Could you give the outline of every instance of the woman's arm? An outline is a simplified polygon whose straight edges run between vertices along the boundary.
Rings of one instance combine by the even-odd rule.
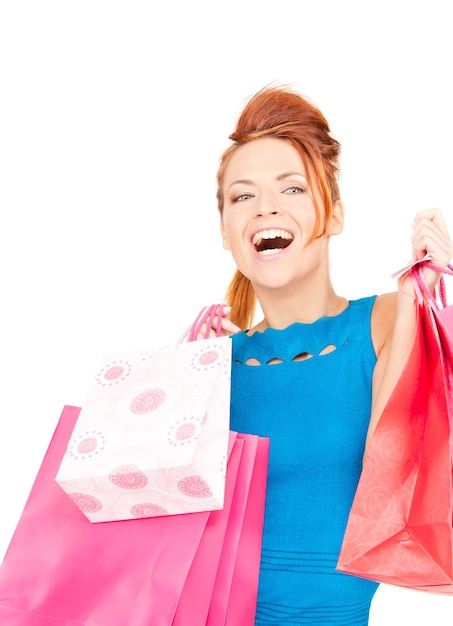
[[[368,444],[380,417],[408,359],[414,342],[416,330],[416,318],[415,293],[410,275],[407,273],[400,278],[397,293],[380,296],[376,302],[372,318],[372,334],[377,356],[377,361],[373,376],[372,410],[367,439]],[[440,267],[446,267],[453,256],[453,244],[441,213],[437,208],[417,213],[413,225],[412,243],[414,260],[423,258],[426,253],[430,255],[432,263]],[[439,279],[438,273],[428,268],[424,268],[425,276],[430,289],[434,289]]]

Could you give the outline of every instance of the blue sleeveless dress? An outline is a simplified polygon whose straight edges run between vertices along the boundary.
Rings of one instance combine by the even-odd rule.
[[[248,336],[244,331],[232,337],[233,359],[232,369],[231,430],[270,437],[269,471],[256,621],[256,626],[310,625],[367,626],[371,601],[378,585],[371,581],[341,573],[335,569],[348,516],[360,473],[371,404],[371,380],[376,358],[371,339],[370,318],[375,296],[349,302],[349,307],[337,316],[322,318],[312,324],[295,323],[283,330],[268,329]],[[249,358],[257,359],[261,365],[246,364]],[[282,359],[278,364],[266,364],[272,358]],[[305,352],[304,360],[292,360]]]

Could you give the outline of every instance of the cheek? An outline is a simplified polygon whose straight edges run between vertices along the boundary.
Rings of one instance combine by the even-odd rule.
[[[234,247],[236,241],[237,241],[239,229],[238,226],[237,221],[231,219],[230,213],[224,213],[221,224],[221,229],[223,244],[224,248],[230,250]]]
[[[221,216],[220,227],[221,235],[224,249],[229,249],[229,238],[228,233],[227,224],[225,220],[225,215],[223,212]]]
[[[311,202],[310,205],[306,207],[303,213],[302,223],[305,236],[310,240],[316,239],[319,236],[323,234],[325,226],[325,221],[323,217],[318,220],[318,214],[315,208]]]
[[[227,223],[224,227],[222,231],[223,249],[229,251],[238,266],[243,264],[246,246],[244,242],[243,234],[236,224],[233,226]]]
[[[229,238],[226,233],[225,229],[222,229],[222,237],[223,247],[225,250],[229,250],[231,249],[229,241]]]

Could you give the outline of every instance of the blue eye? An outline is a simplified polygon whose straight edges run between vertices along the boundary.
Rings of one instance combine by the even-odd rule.
[[[241,202],[253,196],[251,195],[253,194],[243,193],[245,194],[241,194],[232,198],[232,203]]]
[[[293,194],[304,193],[305,190],[298,186],[294,186],[296,185],[288,187],[284,191],[284,193]]]

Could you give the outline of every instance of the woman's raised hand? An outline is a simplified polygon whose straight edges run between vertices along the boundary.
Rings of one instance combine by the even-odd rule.
[[[444,268],[447,267],[453,256],[453,242],[449,234],[442,212],[438,209],[429,209],[418,212],[415,217],[412,226],[413,231],[411,239],[413,252],[413,261],[419,260],[429,254],[431,264]],[[434,288],[439,278],[439,273],[429,267],[424,268],[425,278],[431,290]],[[400,292],[413,294],[413,289],[412,282],[409,278],[409,274],[405,274],[399,281],[399,288]]]

